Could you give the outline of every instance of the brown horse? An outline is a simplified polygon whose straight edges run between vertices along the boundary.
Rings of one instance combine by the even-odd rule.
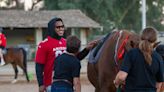
[[[17,81],[18,72],[18,70],[17,66],[19,66],[23,71],[25,75],[28,82],[29,82],[29,79],[27,71],[27,58],[26,51],[22,48],[14,48],[10,47],[12,48],[7,48],[4,54],[4,59],[6,64],[11,63],[12,66],[14,70],[15,74],[14,80],[11,82],[14,83]]]
[[[100,53],[100,58],[99,58],[97,63],[93,64],[94,63],[88,63],[87,69],[88,77],[89,81],[92,83],[95,88],[95,92],[116,92],[116,89],[113,83],[113,81],[119,69],[122,59],[122,57],[121,57],[124,53],[125,52],[129,51],[132,48],[138,47],[138,46],[140,39],[139,35],[136,34],[128,31],[123,30],[119,30],[115,32],[112,32],[109,36],[104,43],[101,54]]]

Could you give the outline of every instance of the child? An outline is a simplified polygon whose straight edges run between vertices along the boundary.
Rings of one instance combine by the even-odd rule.
[[[79,75],[80,77],[80,69],[81,67],[79,59],[77,59],[76,55],[79,51],[81,42],[76,36],[70,36],[67,38],[67,42],[66,47],[67,45],[66,53],[64,53],[56,58],[55,62],[54,63],[54,70],[53,83],[51,88],[51,92],[81,92],[81,87],[80,80]]]

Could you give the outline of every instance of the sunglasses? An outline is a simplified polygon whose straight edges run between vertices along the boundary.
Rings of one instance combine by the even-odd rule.
[[[64,28],[64,25],[60,25],[62,26],[57,26],[54,28],[61,29],[59,28]]]

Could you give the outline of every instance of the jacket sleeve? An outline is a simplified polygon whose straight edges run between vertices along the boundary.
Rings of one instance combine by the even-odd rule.
[[[83,50],[76,55],[76,57],[80,60],[84,59],[88,54],[89,53],[89,49],[88,51],[85,47]]]
[[[43,76],[44,64],[42,64],[36,63],[35,66],[36,73],[37,81],[39,86],[43,85]]]

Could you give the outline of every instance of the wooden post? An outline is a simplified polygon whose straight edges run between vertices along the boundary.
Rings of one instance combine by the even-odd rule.
[[[43,40],[43,36],[42,33],[43,35],[42,30],[41,28],[37,28],[35,32],[36,45],[37,45]]]
[[[80,30],[80,36],[81,44],[81,48],[82,50],[85,46],[86,48],[87,42],[87,33],[86,35],[87,31],[86,33],[87,29],[84,29],[84,28]]]
[[[71,35],[75,35],[75,29],[73,28],[71,28]]]

